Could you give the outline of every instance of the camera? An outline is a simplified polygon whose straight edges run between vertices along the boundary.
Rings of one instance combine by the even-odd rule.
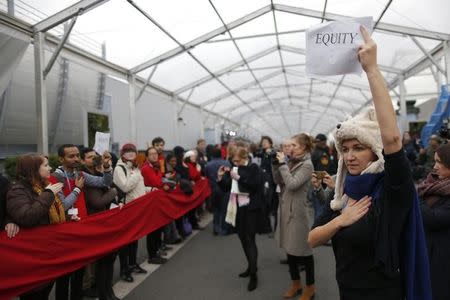
[[[269,155],[268,155],[273,165],[278,165],[280,163],[277,157],[277,152],[274,150],[270,152]]]
[[[439,128],[439,132],[438,132],[440,137],[445,140],[449,140],[450,138],[450,126],[449,117],[448,119],[444,119],[440,129]]]

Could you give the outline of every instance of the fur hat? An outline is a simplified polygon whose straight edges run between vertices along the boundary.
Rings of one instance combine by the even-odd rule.
[[[378,160],[371,162],[365,170],[360,174],[374,174],[384,172],[384,160],[382,152],[383,148],[379,126],[374,108],[372,107],[366,111],[356,116],[348,119],[338,125],[334,133],[334,137],[336,142],[336,148],[339,155],[338,167],[336,177],[335,196],[330,205],[333,210],[341,210],[345,205],[348,199],[347,195],[343,195],[344,184],[347,172],[347,168],[344,162],[342,148],[344,141],[351,139],[356,139],[361,143],[371,148]]]

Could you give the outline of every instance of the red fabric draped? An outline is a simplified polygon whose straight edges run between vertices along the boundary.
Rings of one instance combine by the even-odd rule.
[[[180,217],[203,202],[210,195],[210,188],[207,180],[200,180],[194,187],[194,193],[189,197],[180,192],[174,192],[168,193],[160,190],[149,193],[124,206],[123,210],[115,209],[86,217],[79,221],[47,226],[43,226],[30,229],[22,229],[14,239],[8,239],[4,231],[0,233],[0,300],[8,299],[45,284],[62,275],[73,271],[114,251],[131,242],[140,238]]]

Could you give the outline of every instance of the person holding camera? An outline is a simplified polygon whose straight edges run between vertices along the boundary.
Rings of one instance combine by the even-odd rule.
[[[311,248],[308,244],[307,239],[311,224],[312,224],[311,208],[307,198],[307,194],[313,171],[313,165],[311,161],[312,139],[307,135],[302,133],[292,137],[291,144],[291,155],[288,163],[286,163],[286,155],[282,152],[278,152],[276,158],[272,163],[273,173],[275,181],[284,186],[280,206],[279,242],[281,247],[286,251],[288,259],[289,271],[292,282],[288,291],[284,294],[284,298],[291,298],[301,293],[301,300],[309,300],[315,295],[314,261]],[[304,265],[306,273],[306,286],[302,288],[298,264]]]
[[[334,135],[339,156],[334,199],[325,205],[325,209],[315,222],[308,238],[309,244],[314,248],[332,239],[333,250],[336,261],[336,277],[339,289],[340,299],[393,300],[409,299],[432,300],[425,238],[422,225],[418,199],[407,157],[403,149],[401,136],[392,102],[384,79],[377,65],[377,49],[367,30],[361,25],[361,32],[365,43],[358,49],[358,58],[367,76],[373,99],[374,107],[337,125]]]
[[[313,192],[316,197],[321,203],[325,203],[334,197],[335,181],[337,175],[332,176],[325,171],[313,171],[311,182],[313,187]],[[324,187],[325,184],[325,189]]]
[[[427,241],[430,266],[433,300],[441,300],[448,299],[450,294],[450,287],[448,280],[448,275],[450,271],[450,262],[448,255],[450,252],[450,144],[441,145],[436,151],[435,156],[435,164],[434,169],[423,183],[419,185],[418,189],[421,200],[421,210]]]
[[[95,287],[94,291],[100,300],[107,300],[118,299],[115,295],[112,286],[113,282],[114,264],[116,257],[116,253],[112,252],[101,258],[91,265],[94,271],[93,281],[96,282],[90,286],[91,288]],[[116,188],[104,187],[99,187],[85,186],[85,195],[87,210],[89,215],[109,210],[111,203],[114,203],[117,195],[117,191]],[[83,163],[82,171],[88,174],[102,178],[104,171],[102,160],[102,156],[98,155],[93,148],[84,148],[81,152],[82,163]],[[85,279],[89,268],[86,266],[85,275]],[[120,208],[124,205],[120,202],[119,206]],[[89,293],[90,289],[85,290]]]
[[[258,282],[257,277],[257,263],[258,251],[255,239],[256,233],[260,232],[260,227],[263,202],[263,171],[255,164],[249,162],[248,150],[244,147],[237,147],[232,156],[232,160],[234,167],[232,171],[228,166],[223,165],[219,167],[217,175],[218,184],[222,186],[231,188],[230,201],[236,201],[237,205],[237,212],[235,218],[235,226],[245,254],[247,259],[248,267],[243,273],[239,274],[239,277],[244,278],[250,277],[247,289],[251,291],[255,290]],[[237,184],[239,192],[233,189],[233,180]]]

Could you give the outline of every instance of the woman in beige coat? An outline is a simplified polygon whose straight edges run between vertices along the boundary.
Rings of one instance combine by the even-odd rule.
[[[292,147],[289,162],[286,163],[285,155],[281,152],[277,153],[278,164],[273,164],[273,175],[276,182],[282,185],[283,191],[282,197],[280,203],[280,219],[279,238],[280,246],[286,251],[288,258],[289,271],[292,280],[292,284],[289,290],[284,295],[285,298],[291,298],[301,293],[300,300],[308,300],[312,298],[315,292],[314,285],[314,262],[311,249],[307,242],[308,234],[310,230],[311,222],[311,211],[310,206],[307,200],[307,193],[312,176],[313,170],[310,153],[312,149],[312,142],[310,137],[305,134],[300,134],[292,137]],[[302,293],[300,274],[298,267],[299,264],[305,265],[306,274],[306,286]]]

